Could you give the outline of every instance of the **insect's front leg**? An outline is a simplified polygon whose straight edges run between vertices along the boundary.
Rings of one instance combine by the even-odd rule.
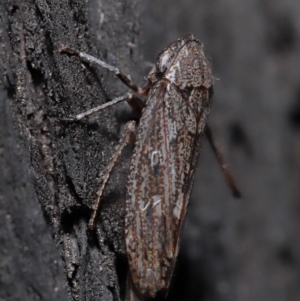
[[[113,169],[125,146],[129,144],[129,143],[133,144],[135,139],[135,136],[136,122],[131,120],[126,123],[124,131],[120,140],[113,156],[110,161],[110,162],[106,168],[104,175],[102,178],[102,184],[98,192],[97,191],[97,196],[96,201],[93,208],[93,212],[88,225],[88,228],[92,229],[94,226],[95,219],[100,205],[102,196]]]
[[[94,63],[101,66],[103,68],[112,72],[128,87],[135,93],[136,93],[141,96],[147,96],[151,86],[151,84],[149,80],[147,82],[143,87],[139,87],[132,82],[131,78],[123,73],[117,68],[110,65],[103,61],[83,52],[80,52],[72,48],[62,46],[61,48],[60,46],[60,51],[61,53],[65,53],[71,55],[75,55],[79,57],[84,61],[88,62],[89,64]]]

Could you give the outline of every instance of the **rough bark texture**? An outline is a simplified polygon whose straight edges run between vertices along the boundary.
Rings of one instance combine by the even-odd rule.
[[[147,0],[143,18],[144,34],[140,35],[139,16],[141,9],[139,0],[123,1],[53,1],[47,0],[26,1],[0,0],[0,247],[0,300],[116,300],[123,299],[126,264],[123,240],[124,182],[128,162],[126,154],[121,160],[106,192],[94,233],[87,233],[86,226],[100,181],[99,175],[107,163],[118,140],[124,114],[116,118],[114,109],[107,110],[100,116],[78,123],[67,124],[59,122],[60,118],[71,116],[124,93],[127,89],[111,75],[96,67],[83,66],[77,58],[59,54],[58,50],[61,45],[67,45],[100,57],[123,70],[140,83],[142,79],[141,36],[144,43],[144,53],[147,60],[154,62],[157,53],[169,43],[183,34],[192,33],[202,40],[212,60],[216,79],[214,100],[210,120],[244,195],[241,201],[234,200],[225,184],[212,152],[204,141],[177,267],[168,300],[299,301],[300,225],[299,207],[300,147],[299,140],[300,118],[299,66],[300,56],[300,2],[292,0],[272,0],[249,1],[227,0]]]
[[[173,281],[173,300],[228,300],[298,301],[300,294],[299,278],[300,246],[299,232],[300,158],[299,130],[300,120],[299,82],[300,74],[300,1],[266,0],[252,1],[224,0],[187,0],[171,1],[147,0],[143,19],[144,23],[145,58],[151,61],[166,44],[183,34],[191,33],[204,42],[208,54],[212,57],[213,73],[216,78],[213,104],[209,120],[235,174],[244,197],[239,201],[232,199],[213,156],[206,140],[201,154],[186,223],[177,269]]]
[[[119,138],[120,122],[116,121],[114,110],[108,110],[93,119],[78,123],[65,124],[59,120],[86,110],[123,93],[127,90],[111,76],[96,67],[83,66],[78,59],[60,54],[58,50],[61,45],[66,45],[102,58],[125,71],[135,78],[140,78],[138,62],[140,66],[139,17],[141,8],[138,0],[128,1],[48,1],[44,0],[28,1],[0,1],[1,50],[0,137],[0,186],[1,216],[0,235],[1,241],[0,300],[67,300],[69,296],[73,300],[119,300],[119,283],[123,288],[125,271],[123,214],[124,189],[115,189],[119,186],[124,187],[124,176],[127,160],[123,160],[106,193],[96,229],[93,233],[86,232],[86,225],[92,211],[93,198],[99,187],[99,175],[106,165]]]

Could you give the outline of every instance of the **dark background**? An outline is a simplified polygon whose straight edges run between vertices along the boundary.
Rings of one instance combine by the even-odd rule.
[[[230,195],[206,140],[200,158],[181,248],[182,267],[188,279],[187,290],[196,289],[190,300],[290,300],[300,300],[299,281],[299,203],[299,186],[300,90],[300,55],[299,46],[300,24],[299,20],[300,6],[299,1],[237,1],[233,0],[217,1],[168,1],[148,0],[143,17],[145,36],[144,52],[147,60],[153,60],[157,52],[168,42],[185,33],[193,33],[204,42],[207,51],[212,58],[215,81],[214,101],[209,121],[235,175],[243,195],[242,200],[234,200]],[[213,295],[208,297],[213,289]]]
[[[83,123],[67,125],[59,123],[59,119],[85,110],[127,91],[116,79],[99,68],[84,67],[77,59],[61,55],[58,50],[61,45],[68,45],[101,57],[111,64],[116,65],[140,84],[147,71],[145,62],[154,62],[157,54],[171,42],[186,33],[192,33],[203,42],[208,53],[212,59],[215,82],[214,101],[209,121],[244,196],[239,201],[232,197],[207,141],[203,145],[183,236],[178,262],[168,300],[298,301],[300,297],[299,286],[299,240],[300,116],[300,42],[300,5],[298,1],[172,0],[124,1],[0,1],[0,61],[0,281],[0,300],[118,300],[119,290],[123,299],[126,264],[123,237],[124,184],[130,149],[118,165],[118,173],[114,175],[102,206],[97,230],[89,236],[86,231],[86,224],[90,215],[94,195],[99,185],[99,173],[107,163],[118,140],[122,126],[127,117],[126,104]]]

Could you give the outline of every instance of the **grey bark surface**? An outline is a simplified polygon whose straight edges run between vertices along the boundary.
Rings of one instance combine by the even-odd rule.
[[[113,77],[99,68],[83,65],[78,58],[60,54],[59,49],[62,45],[69,46],[102,58],[137,79],[140,77],[139,16],[142,9],[138,0],[128,2],[110,1],[18,1],[2,0],[0,4],[1,39],[0,44],[1,75],[0,96],[0,199],[1,205],[0,244],[0,300],[117,300],[124,295],[126,260],[124,249],[124,186],[127,164],[125,155],[107,189],[95,231],[89,233],[86,228],[94,202],[94,196],[99,188],[101,175],[118,141],[123,118],[117,119],[114,109],[107,110],[101,115],[79,123],[64,123],[59,120],[82,112],[122,94],[128,90]]]
[[[141,36],[140,21],[141,4],[138,0],[126,1],[24,1],[0,0],[0,245],[0,300],[116,300],[123,298],[126,267],[126,259],[123,240],[124,188],[129,155],[121,159],[105,193],[95,232],[86,232],[86,225],[92,212],[93,198],[99,187],[100,177],[118,141],[126,109],[126,105],[117,118],[114,109],[109,109],[99,116],[77,123],[66,124],[59,122],[60,118],[69,117],[122,94],[128,90],[111,75],[97,67],[84,66],[77,58],[59,54],[60,45],[67,45],[97,56],[118,67],[140,84],[144,74],[142,52],[146,61],[154,62],[158,52],[175,39],[190,32],[203,41],[214,67],[215,91],[210,123],[226,155],[243,194],[243,200],[237,201],[232,198],[213,155],[206,142],[201,153],[177,266],[168,300],[243,301],[299,301],[300,223],[299,209],[300,147],[299,140],[300,118],[299,66],[300,8],[299,1],[289,0],[240,1],[234,0],[196,1],[148,0],[142,19],[144,26]],[[145,41],[143,49],[140,40]]]
[[[283,301],[297,301],[300,297],[299,275],[300,249],[299,228],[300,224],[299,207],[300,151],[299,147],[300,111],[299,91],[300,33],[300,2],[292,0],[258,1],[216,0],[165,1],[147,0],[144,14],[144,52],[146,60],[153,61],[158,52],[167,44],[183,34],[192,33],[203,42],[208,53],[212,57],[213,73],[216,78],[214,88],[214,97],[209,121],[236,177],[243,195],[242,199],[238,201],[232,198],[220,172],[215,159],[206,140],[201,153],[192,196],[190,202],[177,268],[173,281],[173,300]]]

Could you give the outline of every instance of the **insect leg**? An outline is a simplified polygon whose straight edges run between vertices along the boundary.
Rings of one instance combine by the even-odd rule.
[[[136,122],[134,121],[128,121],[125,126],[125,128],[121,138],[113,156],[110,161],[109,165],[107,167],[104,175],[102,179],[102,184],[97,194],[97,196],[95,204],[93,210],[93,212],[88,225],[88,228],[92,229],[94,227],[94,223],[101,201],[102,196],[107,183],[110,177],[112,171],[118,159],[121,154],[124,147],[130,143],[133,143],[135,136]]]
[[[72,118],[65,118],[61,120],[66,121],[79,121],[86,117],[90,116],[91,115],[96,114],[105,109],[121,102],[125,101],[129,102],[128,103],[135,112],[140,116],[141,112],[145,105],[143,101],[130,93],[128,93],[124,95],[116,98],[108,102],[91,109],[85,112],[76,115]]]
[[[223,155],[219,149],[213,136],[212,131],[209,125],[207,123],[205,132],[207,139],[208,137],[209,142],[216,157],[223,173],[225,177],[226,181],[228,185],[231,190],[234,197],[238,198],[242,197],[239,189],[234,179],[231,171],[229,168]]]
[[[150,89],[151,83],[148,81],[143,87],[139,87],[132,82],[131,78],[123,73],[117,68],[110,65],[101,60],[94,57],[86,53],[77,51],[77,50],[67,47],[63,46],[59,48],[61,53],[66,53],[70,55],[75,55],[79,57],[84,61],[88,62],[89,64],[94,63],[99,65],[103,68],[109,70],[109,71],[114,73],[122,82],[134,92],[142,96],[147,96]]]

